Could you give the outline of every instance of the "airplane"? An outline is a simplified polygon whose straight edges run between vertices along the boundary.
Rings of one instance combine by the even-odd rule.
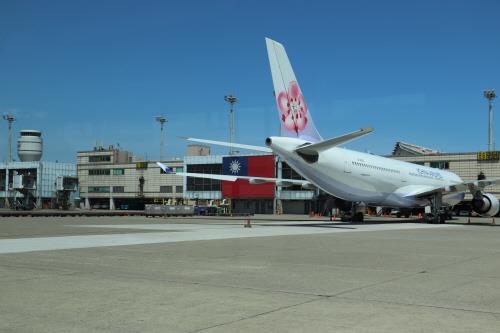
[[[407,209],[430,206],[432,211],[425,216],[430,223],[444,223],[447,216],[442,207],[451,207],[464,199],[467,190],[473,194],[472,207],[475,212],[484,216],[495,216],[500,210],[499,200],[492,194],[484,192],[485,187],[500,183],[500,179],[465,181],[452,172],[347,149],[340,146],[371,133],[374,128],[368,127],[337,137],[325,140],[321,136],[315,126],[310,112],[298,83],[283,45],[266,37],[266,43],[281,128],[281,135],[268,137],[265,141],[265,147],[194,138],[185,138],[190,141],[226,146],[275,154],[293,168],[304,180],[243,176],[220,175],[179,172],[175,174],[190,177],[208,178],[226,181],[245,179],[252,184],[272,182],[279,186],[299,185],[307,189],[316,187],[345,203],[350,203],[352,221],[363,221],[363,213],[355,209],[360,205],[365,205]],[[166,172],[171,172],[166,166],[158,162],[159,166]]]

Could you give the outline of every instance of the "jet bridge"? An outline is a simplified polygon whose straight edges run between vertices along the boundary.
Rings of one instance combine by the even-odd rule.
[[[15,195],[13,199],[12,197],[11,207],[17,210],[30,210],[36,207],[36,175],[30,172],[21,174],[14,170],[12,189],[18,193],[22,196]]]
[[[70,176],[59,176],[56,180],[56,207],[63,210],[68,210],[70,206],[70,199],[71,193],[78,191],[78,178]]]

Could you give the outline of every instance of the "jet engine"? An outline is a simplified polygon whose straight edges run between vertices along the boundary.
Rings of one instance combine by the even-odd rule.
[[[488,193],[485,193],[480,196],[472,200],[472,207],[473,211],[484,216],[495,216],[499,212],[500,208],[500,204],[498,199],[492,194]]]

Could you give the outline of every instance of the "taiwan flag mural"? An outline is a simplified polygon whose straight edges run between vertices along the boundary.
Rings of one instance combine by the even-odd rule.
[[[242,176],[249,176],[275,178],[275,160],[273,155],[265,155],[263,156],[229,156],[223,158],[223,175]],[[256,184],[249,184],[248,180],[239,179],[234,182],[226,181],[222,181],[222,196],[228,198],[272,198],[275,194],[275,184],[271,182],[270,183]]]

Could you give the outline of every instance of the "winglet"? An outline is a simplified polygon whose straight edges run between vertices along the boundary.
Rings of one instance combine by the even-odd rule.
[[[173,169],[170,168],[163,164],[159,162],[156,162],[157,164],[165,173],[170,174],[174,173]]]

